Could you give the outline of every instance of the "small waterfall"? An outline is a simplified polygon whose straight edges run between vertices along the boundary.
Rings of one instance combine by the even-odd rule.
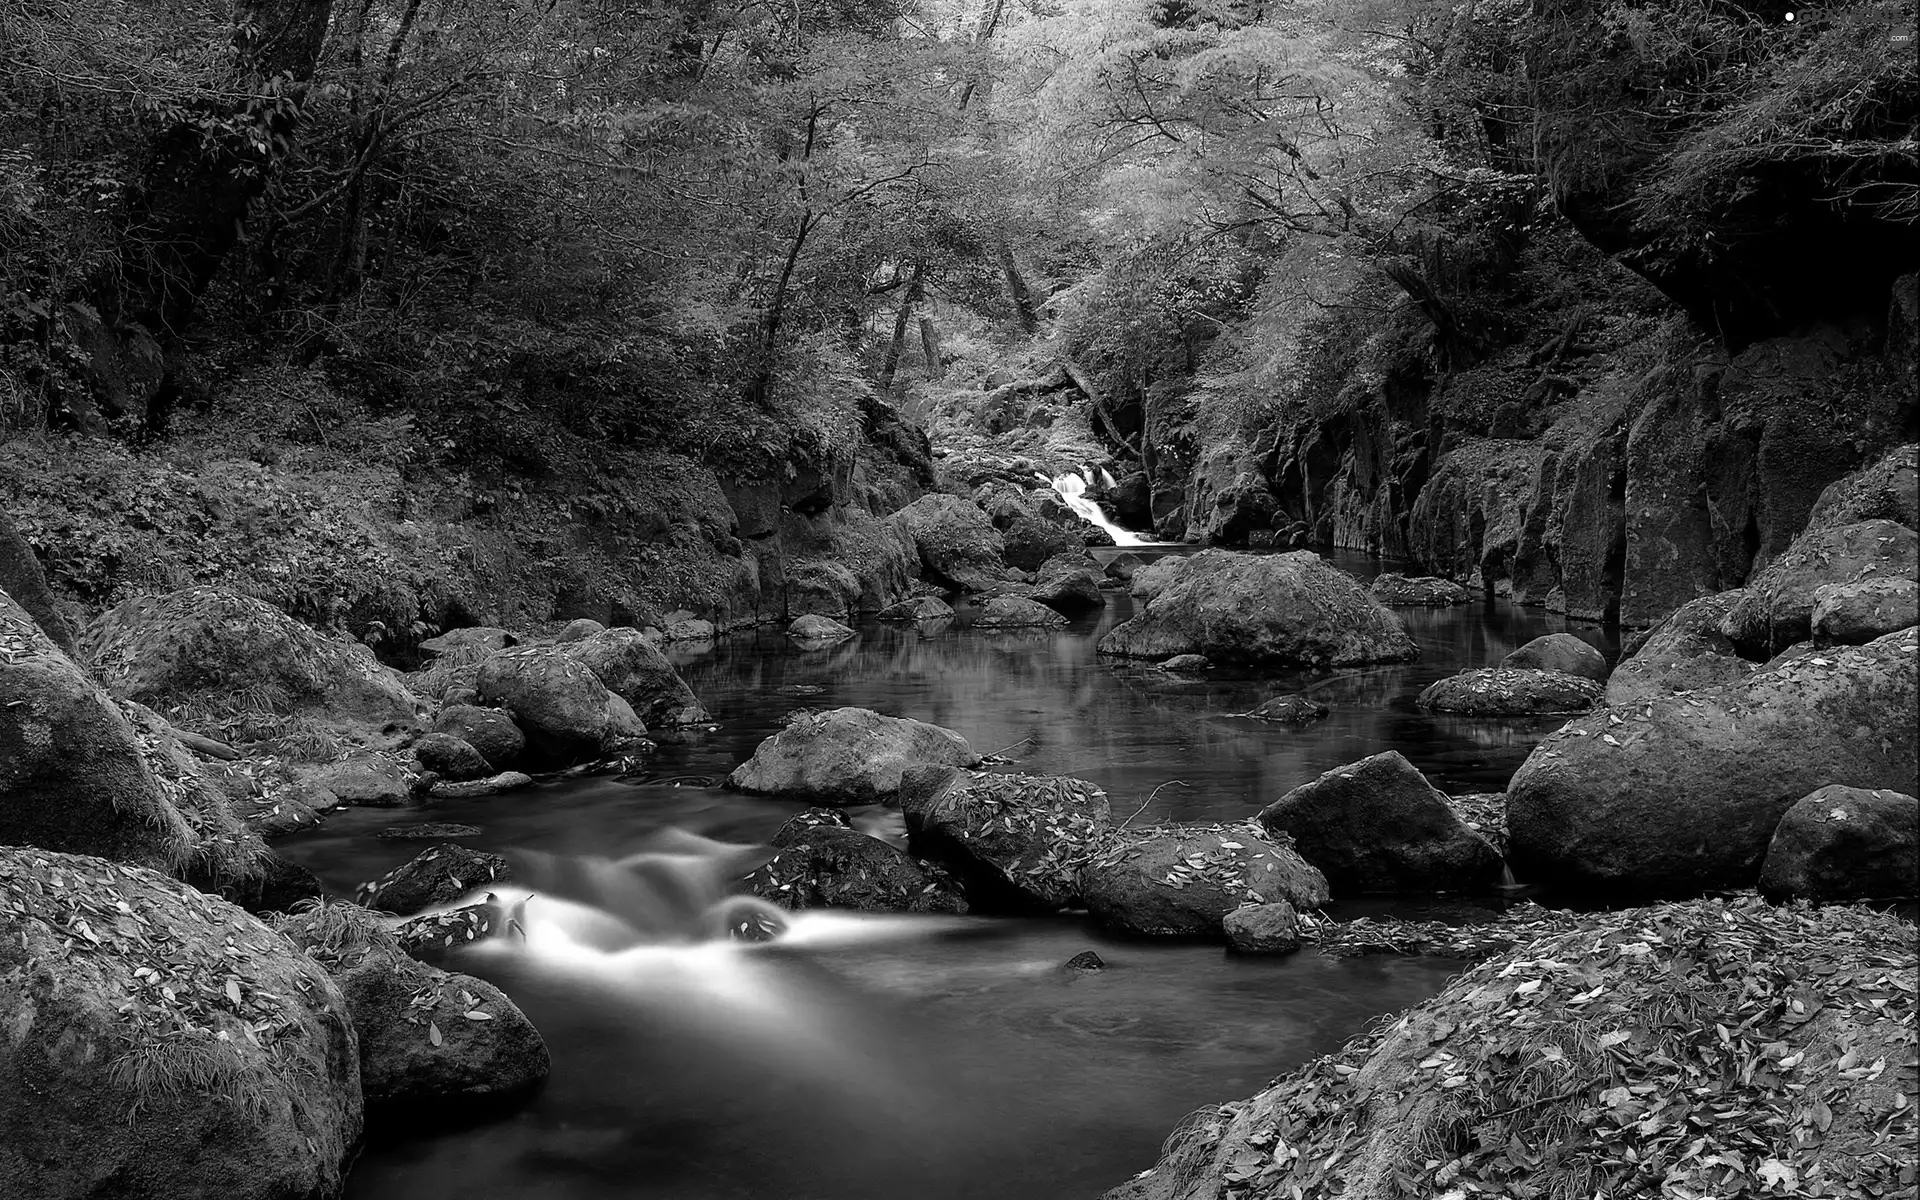
[[[1111,521],[1097,503],[1085,496],[1090,485],[1087,477],[1093,473],[1090,467],[1086,475],[1069,471],[1048,481],[1054,489],[1074,512],[1107,532],[1116,546],[1129,547],[1160,544],[1118,526]],[[1103,471],[1101,475],[1111,486],[1111,477]]]
[[[1106,488],[1111,488],[1117,485],[1116,481],[1112,474],[1103,468],[1099,470],[1099,475],[1102,486]]]

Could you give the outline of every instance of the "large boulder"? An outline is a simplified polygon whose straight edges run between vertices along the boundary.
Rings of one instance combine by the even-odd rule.
[[[1739,656],[1732,642],[1720,630],[1721,622],[1744,595],[1743,591],[1733,590],[1691,600],[1648,633],[1631,654],[1620,661],[1608,677],[1603,700],[1610,705],[1623,705],[1641,699],[1737,682],[1750,675],[1757,665]]]
[[[495,768],[507,768],[521,760],[526,748],[526,736],[505,709],[466,705],[448,705],[440,710],[432,724],[432,732],[455,737],[473,747]]]
[[[1835,528],[1863,521],[1883,519],[1920,531],[1920,446],[1910,443],[1896,448],[1865,469],[1833,482],[1821,492],[1808,518],[1806,528],[1812,530]]]
[[[1104,925],[1127,934],[1225,940],[1225,916],[1244,905],[1284,901],[1297,909],[1319,909],[1331,899],[1326,879],[1283,839],[1277,839],[1256,825],[1174,823],[1117,832],[1107,839],[1080,873],[1082,897],[1092,915]]]
[[[112,694],[163,709],[207,714],[184,723],[191,731],[221,738],[218,719],[232,714],[238,696],[286,715],[288,723],[354,741],[375,742],[414,726],[424,707],[394,671],[380,664],[366,646],[331,640],[263,601],[212,587],[196,586],[159,596],[143,596],[124,601],[90,624],[80,642],[99,679]]]
[[[1103,1200],[1217,1200],[1309,1196],[1321,1200],[1409,1200],[1416,1197],[1778,1196],[1820,1192],[1785,1181],[1830,1180],[1841,1195],[1895,1195],[1910,1189],[1920,1073],[1913,1064],[1912,997],[1916,963],[1912,924],[1862,907],[1806,911],[1748,899],[1733,904],[1711,901],[1588,915],[1573,929],[1529,938],[1453,979],[1440,994],[1291,1072],[1251,1098],[1208,1106],[1180,1124],[1153,1167],[1108,1192]]]
[[[49,639],[65,653],[75,653],[75,638],[71,627],[57,608],[38,559],[30,544],[11,524],[4,513],[0,513],[0,590],[22,609]]]
[[[69,659],[5,593],[0,593],[0,843],[33,846],[104,857],[169,871],[182,865],[192,852],[195,836],[150,770],[135,729],[124,712]]]
[[[1533,716],[1586,712],[1598,702],[1604,689],[1594,679],[1555,671],[1522,669],[1504,666],[1466,671],[1427,686],[1415,700],[1419,708],[1470,716]]]
[[[1177,562],[1176,572],[1139,615],[1111,630],[1099,643],[1099,652],[1122,657],[1162,659],[1185,653],[1201,653],[1216,663],[1268,666],[1308,665],[1338,667],[1413,660],[1420,651],[1396,615],[1372,599],[1355,579],[1306,551],[1264,557],[1209,549]]]
[[[1068,624],[1067,618],[1054,609],[1030,599],[1016,596],[999,596],[987,602],[973,620],[973,627],[981,629],[1004,628],[1058,628]]]
[[[107,1196],[186,1200],[281,1200],[338,1196],[362,1130],[363,1113],[356,1041],[345,1000],[325,971],[288,941],[237,907],[147,869],[30,848],[0,846],[0,1028],[9,1031],[0,1040],[0,1193],[23,1200],[98,1200]]]
[[[1049,912],[1079,902],[1079,871],[1110,827],[1111,808],[1104,790],[1072,777],[984,774],[959,776],[944,791],[907,805],[905,815],[912,852],[953,872],[976,910]]]
[[[1024,570],[1035,570],[1053,556],[1082,550],[1085,544],[1076,519],[1072,528],[1063,521],[1048,520],[1025,492],[1007,483],[989,483],[976,492],[976,500],[1002,538],[1004,560],[1009,564]]]
[[[624,742],[645,734],[632,728],[632,709],[613,695],[587,665],[560,647],[522,646],[499,652],[481,663],[475,684],[481,704],[507,710],[526,735],[529,754],[554,764],[587,760],[618,751]]]
[[[1784,647],[1809,639],[1817,592],[1822,585],[1855,583],[1868,580],[1913,578],[1920,569],[1920,537],[1913,529],[1885,520],[1869,520],[1842,526],[1810,529],[1747,583],[1744,596],[1731,607],[1720,628],[1746,658],[1765,659]]]
[[[419,739],[413,746],[415,757],[422,768],[445,780],[459,782],[485,778],[495,773],[494,767],[474,746],[453,734],[433,732]]]
[[[956,769],[978,766],[980,759],[963,737],[945,728],[910,719],[884,716],[867,709],[846,707],[804,716],[760,743],[750,760],[736,768],[727,778],[727,786],[738,791],[827,805],[846,806],[883,803],[900,805],[933,793],[946,784]]]
[[[1293,789],[1261,811],[1257,819],[1269,832],[1291,836],[1295,850],[1324,875],[1329,886],[1344,895],[1359,892],[1485,892],[1501,881],[1504,863],[1486,839],[1466,827],[1443,795],[1398,751],[1387,751],[1332,770]]]
[[[1781,819],[1769,842],[1758,882],[1760,892],[1769,899],[1838,902],[1913,896],[1920,887],[1920,799],[1908,794],[1831,785],[1818,789],[1793,804]]]
[[[563,647],[565,653],[585,665],[608,690],[627,701],[646,725],[686,725],[706,722],[711,718],[657,644],[638,629],[619,627],[592,633]]]
[[[854,829],[839,810],[817,809],[794,816],[771,840],[778,853],[748,878],[748,891],[786,909],[829,907],[864,911],[950,913],[966,912],[968,906],[951,881],[887,842]]]
[[[1773,830],[1795,801],[1826,784],[1901,791],[1911,788],[1920,762],[1913,720],[1920,632],[1912,629],[1867,644],[1792,657],[1732,684],[1601,709],[1572,721],[1540,743],[1515,774],[1508,788],[1509,860],[1517,877],[1575,890],[1684,895],[1753,885]]]
[[[367,908],[407,917],[428,908],[445,905],[489,883],[508,882],[513,875],[507,860],[498,854],[476,850],[451,842],[440,842],[376,880],[362,885],[357,891],[356,901]]]
[[[1920,622],[1920,582],[1908,577],[1868,579],[1850,583],[1822,584],[1814,589],[1810,626],[1813,639],[1824,644],[1862,644]]]
[[[929,577],[962,591],[979,592],[1002,580],[1005,567],[1003,539],[987,514],[971,501],[949,494],[931,493],[902,508],[895,516],[919,553],[922,566]]]
[[[1572,634],[1561,632],[1536,637],[1504,657],[1499,665],[1503,667],[1532,670],[1554,671],[1587,678],[1604,684],[1609,674],[1609,665],[1605,655],[1585,641]]]
[[[276,921],[276,928],[320,963],[337,981],[358,1036],[361,1084],[370,1122],[381,1125],[424,1124],[466,1111],[491,1108],[528,1094],[550,1074],[550,1056],[540,1034],[517,1006],[491,983],[431,966],[408,955],[371,912],[349,903],[318,905]]]
[[[1064,613],[1074,613],[1105,606],[1105,597],[1100,588],[1099,568],[1092,558],[1083,551],[1051,557],[1039,567],[1030,599]]]

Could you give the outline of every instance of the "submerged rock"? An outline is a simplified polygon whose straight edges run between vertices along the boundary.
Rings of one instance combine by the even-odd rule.
[[[346,1001],[324,971],[285,939],[236,907],[147,869],[29,848],[0,847],[0,1029],[0,1164],[5,1195],[38,1200],[94,1200],[106,1196],[204,1200],[278,1200],[338,1195],[362,1130],[361,1076]]]
[[[1175,674],[1202,674],[1211,669],[1212,663],[1202,654],[1179,654],[1157,664],[1160,670]]]
[[[529,1094],[550,1072],[550,1057],[541,1035],[516,1005],[491,984],[468,975],[450,973],[411,958],[368,910],[335,902],[278,920],[278,930],[304,949],[334,977],[346,1001],[358,1039],[361,1083],[370,1121],[388,1127],[427,1123],[479,1107],[488,1107]]]
[[[1908,630],[1867,644],[1798,656],[1729,685],[1600,709],[1574,720],[1541,742],[1515,774],[1508,788],[1509,860],[1522,881],[1544,881],[1572,889],[1683,895],[1753,885],[1774,829],[1794,802],[1828,783],[1888,791],[1910,788],[1920,767],[1920,748],[1911,715],[1920,696],[1920,631]]]
[[[387,827],[376,832],[373,836],[384,839],[443,841],[452,838],[477,836],[484,831],[478,826],[448,822],[429,822]]]
[[[1913,896],[1920,890],[1920,798],[1891,791],[1827,785],[1796,801],[1781,819],[1769,842],[1757,885],[1769,899],[1838,902]]]
[[[807,614],[792,621],[787,630],[788,636],[795,641],[816,646],[823,646],[844,641],[853,637],[856,632],[845,624],[817,614]]]
[[[909,719],[883,716],[868,709],[845,707],[824,712],[803,714],[778,733],[762,741],[749,761],[736,768],[726,779],[729,789],[828,805],[904,804],[939,790],[959,768],[978,766],[980,758],[960,735],[941,727]]]
[[[1589,711],[1599,700],[1604,689],[1592,679],[1556,671],[1498,667],[1472,670],[1435,682],[1420,693],[1415,702],[1422,709],[1473,716],[1524,716],[1557,715]]]
[[[478,779],[456,782],[433,782],[428,791],[429,796],[435,799],[463,799],[492,795],[529,786],[533,781],[531,776],[517,771],[504,771]]]
[[[355,899],[369,909],[406,916],[450,902],[486,884],[510,880],[510,866],[502,856],[472,849],[449,841],[433,846],[376,881],[360,886]]]
[[[1373,600],[1354,579],[1307,551],[1265,557],[1209,549],[1188,558],[1164,560],[1173,572],[1143,612],[1112,630],[1098,643],[1101,654],[1160,660],[1187,653],[1202,654],[1217,664],[1350,666],[1414,660],[1419,650],[1396,615]]]
[[[955,616],[952,607],[936,596],[921,596],[895,603],[880,611],[876,619],[883,621],[925,621],[949,618]]]
[[[1330,712],[1328,706],[1297,693],[1269,698],[1248,712],[1239,715],[1252,719],[1291,724],[1305,724],[1325,718]]]
[[[1575,635],[1563,632],[1550,634],[1535,638],[1504,657],[1499,665],[1508,668],[1551,671],[1582,677],[1604,684],[1610,671],[1606,657],[1597,649]]]
[[[1081,873],[1081,892],[1088,909],[1100,923],[1127,934],[1224,940],[1226,915],[1244,905],[1284,901],[1299,909],[1319,909],[1331,898],[1325,878],[1289,846],[1252,824],[1230,826],[1199,823],[1173,823],[1118,832],[1106,839]]]
[[[1394,573],[1383,573],[1375,578],[1369,588],[1369,593],[1383,604],[1394,605],[1442,607],[1472,603],[1475,594],[1463,585],[1438,577],[1410,577]]]
[[[1621,1195],[1630,1186],[1648,1195],[1757,1196],[1773,1192],[1776,1180],[1845,1177],[1851,1194],[1896,1193],[1904,1184],[1917,1129],[1912,1097],[1920,1085],[1911,1048],[1915,959],[1911,924],[1863,909],[1793,910],[1750,900],[1732,905],[1708,901],[1586,916],[1575,931],[1533,938],[1457,977],[1438,995],[1285,1076],[1250,1098],[1203,1110],[1205,1118],[1182,1121],[1151,1169],[1107,1192],[1103,1200],[1214,1200],[1301,1195],[1338,1200],[1407,1200],[1412,1197]],[[1596,1166],[1613,1160],[1613,1184],[1596,1184]],[[1687,1120],[1680,1113],[1711,1111],[1715,1119]]]
[[[854,829],[839,810],[814,810],[792,818],[772,840],[779,853],[748,877],[747,887],[754,895],[788,909],[824,907],[887,912],[960,913],[967,911],[967,903],[947,878],[935,873],[889,843]]]
[[[1110,827],[1111,809],[1105,791],[1085,781],[1063,776],[984,774],[961,776],[939,793],[905,806],[909,843],[914,853],[952,871],[975,908],[990,911],[1050,911],[1079,902],[1079,871]]]
[[[1096,973],[1106,969],[1106,961],[1094,950],[1085,950],[1077,953],[1061,964],[1057,970],[1064,974],[1077,975]]]
[[[1504,864],[1489,841],[1466,827],[1441,793],[1398,751],[1387,751],[1334,769],[1288,792],[1260,812],[1258,822],[1272,833],[1291,837],[1294,848],[1326,877],[1329,886],[1344,895],[1355,892],[1481,892],[1500,882]]]
[[[1229,949],[1238,953],[1276,955],[1295,953],[1302,945],[1298,915],[1292,906],[1284,900],[1270,903],[1244,905],[1229,912],[1223,919],[1223,928]]]
[[[972,622],[974,628],[1029,628],[1033,627],[1056,628],[1068,625],[1068,620],[1060,612],[1030,599],[1014,596],[1000,596],[988,601]]]

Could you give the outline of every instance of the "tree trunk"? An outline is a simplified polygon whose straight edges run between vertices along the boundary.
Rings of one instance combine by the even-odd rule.
[[[879,377],[879,390],[883,396],[891,392],[900,359],[903,353],[907,330],[912,312],[922,296],[924,285],[924,260],[916,260],[909,283],[896,316],[895,324]]]
[[[800,216],[779,276],[764,325],[762,341],[748,391],[749,398],[756,402],[764,402],[771,386],[775,356],[792,274],[810,233],[815,225],[813,209],[807,208]]]
[[[291,150],[305,95],[326,32],[333,0],[244,0],[236,6],[232,78],[224,86],[193,105],[193,118],[218,123],[210,133],[184,119],[161,137],[132,192],[122,235],[125,311],[160,335],[176,335],[184,328],[201,293],[239,238],[251,204],[265,191],[275,164]]]
[[[1003,238],[998,241],[997,251],[1007,292],[1022,331],[1029,334],[1036,332],[1038,327],[1038,317],[1029,289],[1019,270],[1008,242]]]
[[[945,369],[937,331],[932,320],[924,316],[919,319],[919,330],[927,378],[932,381],[944,377]]]

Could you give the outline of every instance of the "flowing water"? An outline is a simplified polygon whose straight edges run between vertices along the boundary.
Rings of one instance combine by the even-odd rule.
[[[1459,964],[1435,959],[1231,958],[1215,947],[1110,940],[1078,917],[1017,920],[803,913],[771,944],[599,936],[607,914],[540,894],[522,912],[528,937],[489,945],[448,964],[494,980],[530,1014],[554,1054],[553,1078],[533,1103],[503,1120],[369,1148],[350,1179],[352,1200],[892,1200],[1057,1200],[1093,1196],[1151,1164],[1165,1135],[1194,1107],[1238,1097],[1439,989]],[[1093,643],[1132,606],[1111,592],[1109,608],[1055,632],[972,631],[967,610],[941,628],[864,625],[852,642],[805,652],[776,632],[675,651],[682,671],[718,722],[662,745],[642,777],[554,779],[512,794],[412,811],[350,810],[283,848],[343,893],[410,857],[428,843],[376,837],[381,830],[426,819],[481,827],[469,845],[526,854],[678,862],[731,853],[670,829],[741,844],[764,841],[800,806],[736,795],[710,787],[795,709],[858,705],[947,725],[1029,771],[1075,774],[1108,788],[1116,811],[1151,818],[1238,819],[1317,773],[1389,747],[1401,750],[1446,791],[1497,790],[1554,721],[1477,721],[1420,714],[1411,700],[1429,681],[1488,662],[1562,622],[1496,602],[1445,610],[1401,610],[1424,652],[1419,664],[1367,670],[1196,680],[1097,659]],[[1232,717],[1279,692],[1300,690],[1328,702],[1334,715],[1302,729]],[[1100,973],[1065,976],[1058,965],[1091,947],[1110,964]],[[863,829],[898,839],[898,815],[873,809],[853,814]],[[553,884],[565,859],[548,859],[544,883],[574,900],[595,896],[592,883]],[[1355,558],[1340,564],[1365,576],[1377,567]]]
[[[1115,524],[1098,504],[1085,494],[1092,488],[1095,472],[1089,468],[1085,473],[1068,472],[1047,481],[1072,511],[1084,519],[1102,529],[1111,537],[1115,546],[1124,548],[1157,545],[1164,545]],[[1103,486],[1111,487],[1115,484],[1112,476],[1104,470],[1099,470],[1098,477]]]

